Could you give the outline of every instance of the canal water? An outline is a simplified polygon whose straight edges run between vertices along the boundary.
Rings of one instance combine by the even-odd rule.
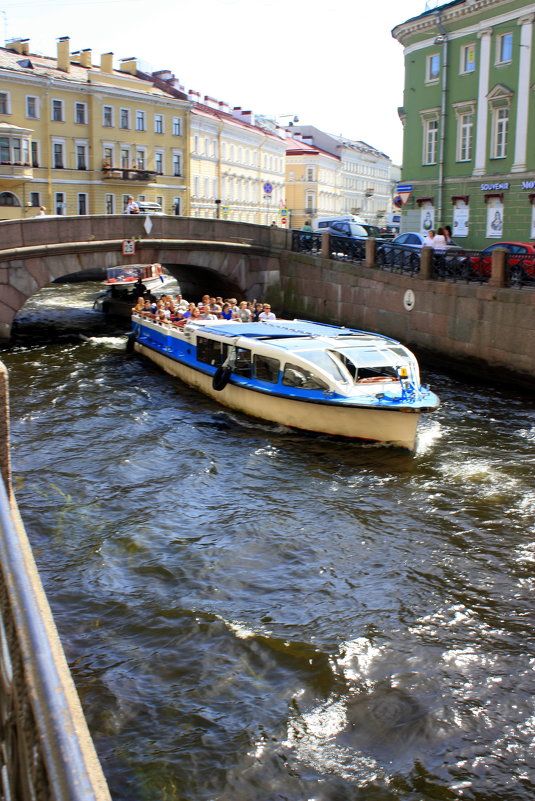
[[[444,401],[438,412],[422,421],[416,453],[306,436],[229,413],[139,358],[125,355],[125,329],[104,324],[90,306],[96,285],[64,285],[47,287],[20,312],[16,342],[2,355],[10,374],[13,470],[16,494],[43,581],[114,801],[455,801],[532,801],[535,796],[534,714],[535,418],[531,398],[506,389],[479,385],[426,368],[423,375]]]

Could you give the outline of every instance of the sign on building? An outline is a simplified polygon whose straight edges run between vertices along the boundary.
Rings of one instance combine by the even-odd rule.
[[[491,238],[502,238],[503,234],[503,203],[501,199],[497,198],[489,198],[487,205],[487,220],[486,237]]]
[[[129,239],[125,239],[122,243],[122,255],[135,255],[136,249],[136,244],[135,240]]]

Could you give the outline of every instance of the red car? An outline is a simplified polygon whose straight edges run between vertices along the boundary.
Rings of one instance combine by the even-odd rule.
[[[500,242],[491,245],[486,248],[477,256],[471,256],[471,266],[475,274],[483,276],[490,276],[491,272],[491,266],[492,252],[499,248],[507,250],[509,254],[508,259],[508,263],[512,276],[515,272],[522,272],[526,277],[535,278],[535,244],[523,242]],[[514,258],[518,255],[521,258]]]

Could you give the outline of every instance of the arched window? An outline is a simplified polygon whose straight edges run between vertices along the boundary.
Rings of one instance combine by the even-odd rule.
[[[22,206],[19,200],[13,193],[9,192],[0,192],[0,206],[5,206],[18,207]]]

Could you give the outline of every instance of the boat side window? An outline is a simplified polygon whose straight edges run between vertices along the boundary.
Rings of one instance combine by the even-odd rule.
[[[236,355],[233,370],[234,373],[241,376],[249,378],[251,377],[251,351],[245,348],[237,347],[236,350]]]
[[[278,383],[280,364],[279,360],[261,355],[254,355],[254,375],[257,379],[271,383]]]
[[[223,363],[227,355],[228,346],[221,342],[203,337],[197,335],[197,357],[198,361],[217,367]]]
[[[310,371],[298,365],[287,363],[284,369],[282,381],[283,385],[308,389],[329,390],[328,384],[316,376]]]

